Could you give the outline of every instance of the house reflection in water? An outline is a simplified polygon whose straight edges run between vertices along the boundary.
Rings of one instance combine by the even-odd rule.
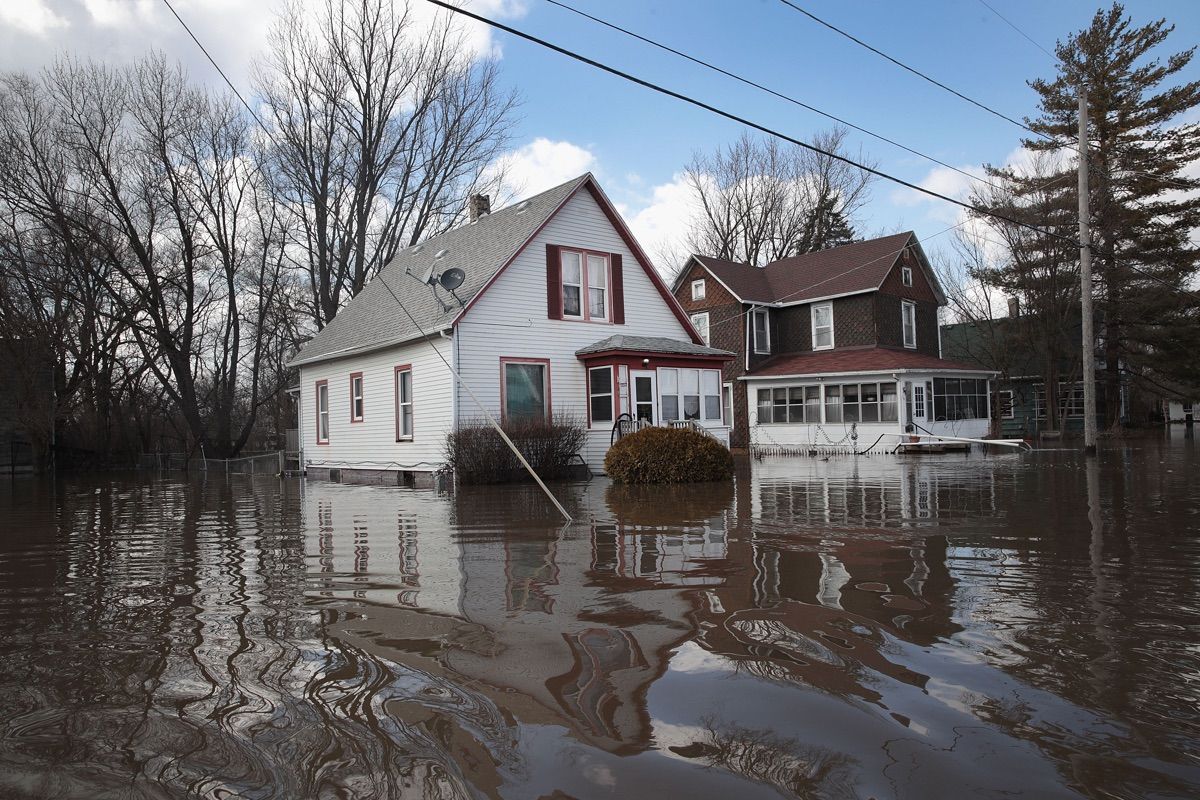
[[[975,511],[993,502],[987,484],[967,492],[917,468],[870,477],[846,470],[824,472],[816,461],[811,475],[796,477],[796,467],[810,462],[789,460],[786,477],[774,478],[769,465],[733,485],[639,489],[595,484],[558,486],[573,516],[588,523],[559,528],[542,500],[527,487],[461,490],[449,498],[313,482],[307,487],[306,518],[312,522],[310,591],[316,596],[364,603],[365,623],[349,615],[336,633],[383,658],[471,681],[470,685],[523,723],[564,726],[586,743],[617,755],[651,749],[653,730],[645,696],[681,644],[690,640],[764,677],[800,681],[841,694],[877,699],[860,672],[863,667],[916,684],[921,680],[879,654],[886,635],[925,643],[953,633],[945,536],[923,536],[921,520],[933,514]],[[752,522],[763,519],[799,520],[796,528]]]

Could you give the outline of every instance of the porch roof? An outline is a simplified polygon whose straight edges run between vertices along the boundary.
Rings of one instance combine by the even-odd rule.
[[[863,346],[776,356],[748,374],[745,379],[784,377],[829,374],[846,374],[863,372],[918,371],[940,371],[967,372],[979,375],[995,375],[995,371],[914,351],[874,346]]]
[[[602,354],[621,352],[630,353],[646,353],[665,354],[677,356],[691,356],[729,360],[735,356],[732,352],[665,337],[614,335],[577,350],[576,355],[580,358],[590,358]]]

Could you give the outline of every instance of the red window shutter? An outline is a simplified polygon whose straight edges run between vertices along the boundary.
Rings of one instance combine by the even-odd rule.
[[[622,260],[622,255],[614,253],[610,255],[611,271],[612,317],[614,324],[625,324]]]
[[[559,245],[547,244],[547,303],[548,319],[562,319],[561,265],[560,250]]]

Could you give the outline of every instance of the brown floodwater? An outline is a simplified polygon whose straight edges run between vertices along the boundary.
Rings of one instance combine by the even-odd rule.
[[[629,490],[601,480],[554,487],[578,522],[560,527],[548,502],[529,486],[433,492],[246,477],[135,474],[0,481],[0,798],[753,798],[1200,797],[1200,446],[1177,430],[1174,435],[1109,444],[1096,462],[1062,450],[1021,455],[769,459],[742,465],[733,484]]]

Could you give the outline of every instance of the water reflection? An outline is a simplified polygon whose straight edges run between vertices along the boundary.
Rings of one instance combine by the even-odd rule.
[[[0,796],[399,797],[771,797],[1184,796],[1200,791],[1196,742],[1200,729],[1200,491],[1192,442],[1150,443],[1107,451],[1099,462],[1054,452],[1024,458],[784,459],[744,465],[734,484],[643,491],[594,482],[556,487],[578,524],[563,527],[535,489],[513,488],[434,493],[256,479],[212,482],[79,480],[0,487],[0,513],[9,523],[0,546]]]

